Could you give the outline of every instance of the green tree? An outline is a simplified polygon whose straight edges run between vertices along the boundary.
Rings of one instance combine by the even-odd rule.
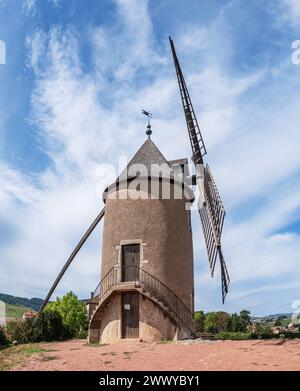
[[[211,312],[206,314],[205,317],[204,324],[204,328],[205,332],[217,333],[227,331],[229,331],[230,325],[230,316],[228,313],[220,311],[221,312]]]
[[[216,323],[216,313],[214,312],[210,312],[205,315],[204,326],[204,331],[206,332],[215,333],[217,332]]]
[[[270,338],[274,336],[274,335],[270,327],[261,323],[258,323],[256,326],[256,334],[261,338]]]
[[[194,313],[195,322],[195,326],[196,332],[200,332],[200,333],[204,331],[204,326],[205,316],[203,311],[198,311]]]
[[[248,327],[251,323],[251,320],[250,311],[244,310],[242,310],[239,315],[235,313],[231,315],[230,322],[230,331],[235,332],[246,332],[248,328]]]
[[[87,329],[87,313],[85,304],[77,298],[77,296],[72,292],[68,292],[68,293],[61,298],[61,299],[57,297],[56,301],[48,304],[45,311],[47,312],[56,311],[61,315],[62,321],[64,326],[69,330],[70,336],[75,337],[83,337]]]
[[[217,331],[218,333],[223,332],[229,331],[230,329],[230,316],[228,313],[221,311],[216,313],[216,325]]]
[[[231,315],[230,322],[230,331],[235,332],[246,332],[247,330],[247,325],[240,315],[239,315],[235,313]]]
[[[241,319],[246,323],[244,324],[249,325],[251,324],[251,320],[250,311],[246,310],[242,310],[240,313],[240,314]]]
[[[276,319],[276,320],[274,324],[276,326],[282,326],[282,322],[280,318]]]
[[[6,327],[6,331],[8,335],[13,342],[15,340],[19,343],[28,343],[46,341],[59,341],[64,339],[70,337],[68,330],[64,327],[61,316],[59,312],[52,310],[54,311],[46,311],[38,314],[37,318],[30,318],[23,321],[19,320],[9,322]]]

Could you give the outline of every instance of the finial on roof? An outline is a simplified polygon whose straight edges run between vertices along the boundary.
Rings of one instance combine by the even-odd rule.
[[[142,109],[142,113],[148,117],[148,122],[146,134],[150,140],[150,137],[152,133],[150,121],[150,118],[152,118],[152,114],[151,113],[146,111]]]

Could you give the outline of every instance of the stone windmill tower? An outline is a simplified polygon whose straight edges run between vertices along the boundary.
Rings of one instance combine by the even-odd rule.
[[[150,113],[143,111],[148,117],[147,138],[120,176],[103,193],[104,207],[76,247],[52,286],[45,300],[41,310],[44,308],[63,275],[90,234],[105,215],[104,224],[101,275],[100,282],[88,301],[89,329],[89,342],[111,343],[124,339],[140,339],[147,341],[190,338],[194,336],[194,296],[193,251],[190,206],[194,200],[194,194],[190,186],[198,185],[201,197],[198,205],[212,276],[214,271],[217,257],[220,259],[223,303],[228,290],[229,278],[221,249],[221,236],[225,213],[222,202],[208,166],[204,166],[203,160],[206,150],[172,40],[170,41],[193,155],[192,159],[195,165],[195,175],[190,176],[186,158],[168,162],[151,138]]]
[[[108,343],[117,341],[122,338],[138,338],[149,341],[165,338],[171,339],[193,336],[193,257],[192,236],[189,211],[186,204],[193,201],[194,195],[184,180],[183,169],[186,159],[168,162],[150,138],[150,125],[147,139],[127,166],[128,175],[123,173],[104,193],[105,211],[100,289],[96,291],[90,305],[90,323],[89,338],[90,342]]]

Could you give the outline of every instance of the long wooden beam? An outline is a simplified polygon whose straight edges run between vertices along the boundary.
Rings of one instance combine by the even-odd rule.
[[[42,312],[49,301],[53,293],[60,281],[77,254],[80,250],[83,245],[96,227],[103,217],[105,213],[105,207],[104,207],[95,219],[81,239],[69,257],[59,274],[50,289],[40,309],[40,312]]]

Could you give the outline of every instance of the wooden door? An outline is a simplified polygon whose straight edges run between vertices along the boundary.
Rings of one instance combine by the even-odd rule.
[[[140,255],[140,245],[138,244],[134,244],[130,245],[126,245],[122,246],[122,282],[137,281],[139,281],[139,277]]]
[[[139,292],[127,292],[122,294],[122,338],[133,339],[139,338]]]

